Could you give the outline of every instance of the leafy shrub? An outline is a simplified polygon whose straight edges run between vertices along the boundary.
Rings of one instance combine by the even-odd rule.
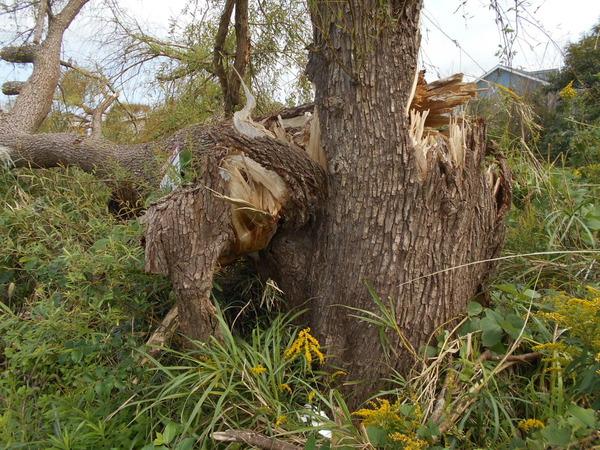
[[[0,446],[4,448],[128,448],[145,439],[147,423],[143,417],[129,425],[134,415],[130,410],[114,411],[138,389],[132,380],[145,380],[149,376],[139,365],[138,351],[155,311],[160,313],[168,299],[168,284],[160,278],[143,273],[143,250],[140,245],[141,229],[136,221],[118,222],[107,212],[108,187],[90,175],[71,169],[36,172],[22,170],[14,173],[0,172],[0,199],[5,206],[0,214],[0,296],[0,381]]]

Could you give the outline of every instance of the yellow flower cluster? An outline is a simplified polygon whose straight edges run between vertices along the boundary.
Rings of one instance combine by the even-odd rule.
[[[518,425],[519,429],[526,433],[536,429],[540,429],[545,427],[544,423],[541,421],[537,419],[527,419],[525,420],[521,420]]]
[[[548,353],[555,352],[560,352],[565,353],[568,351],[568,347],[565,343],[561,342],[549,342],[547,343],[539,344],[533,347],[534,352],[535,351]]]
[[[549,362],[556,362],[563,366],[568,365],[578,353],[578,348],[571,346],[569,346],[562,342],[549,342],[536,345],[531,348],[535,351],[547,355],[542,360]]]
[[[600,352],[600,292],[596,289],[589,287],[590,299],[571,297],[564,295],[558,296],[554,301],[556,308],[555,312],[539,314],[543,317],[554,322],[558,325],[568,329],[571,336],[579,339],[594,352]]]
[[[399,432],[394,432],[389,435],[390,439],[396,442],[402,442],[404,450],[420,450],[424,449],[428,447],[428,442]]]
[[[292,394],[292,390],[288,383],[281,383],[279,387],[281,391],[287,391],[290,395]]]
[[[566,99],[571,99],[577,96],[577,92],[573,86],[573,84],[574,80],[571,80],[560,92],[559,94],[561,98]]]
[[[294,359],[299,355],[303,355],[308,365],[311,366],[313,359],[313,354],[323,365],[325,357],[320,349],[320,345],[317,339],[310,334],[310,328],[304,328],[299,334],[292,344],[285,352],[284,356],[288,359]]]
[[[375,425],[383,427],[392,423],[397,422],[402,420],[398,413],[398,409],[396,405],[392,405],[387,399],[378,399],[378,403],[371,402],[371,409],[364,408],[353,413],[353,414],[362,418],[364,426]]]
[[[258,364],[258,365],[251,368],[250,371],[255,375],[260,375],[267,372],[267,369],[263,366],[260,364]]]
[[[279,427],[285,423],[287,422],[287,416],[283,415],[281,415],[277,417],[275,423],[275,427]]]

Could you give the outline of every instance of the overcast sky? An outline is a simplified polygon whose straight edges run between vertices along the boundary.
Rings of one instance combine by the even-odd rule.
[[[423,38],[422,42],[421,63],[427,70],[429,80],[461,72],[474,79],[492,68],[500,61],[496,54],[501,37],[494,19],[494,14],[489,7],[489,0],[425,0],[422,22]],[[524,18],[515,47],[516,53],[512,66],[530,70],[559,67],[562,61],[561,49],[569,42],[575,41],[600,20],[600,0],[529,0],[529,15]],[[153,35],[166,35],[171,20],[182,24],[187,18],[180,14],[188,0],[118,0],[119,4],[146,29]],[[103,14],[94,4],[100,4],[98,0],[93,0],[65,37],[65,54],[84,66],[103,52],[96,47],[101,37],[97,17]],[[0,78],[5,79],[24,79],[28,74],[2,62],[0,66]],[[5,21],[0,28],[0,36],[5,42],[10,23]],[[508,8],[516,0],[502,0],[499,2]]]

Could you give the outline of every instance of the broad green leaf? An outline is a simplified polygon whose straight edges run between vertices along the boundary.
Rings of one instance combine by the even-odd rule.
[[[192,450],[196,441],[195,439],[190,437],[183,440],[177,445],[176,450]]]
[[[565,446],[569,444],[571,439],[571,429],[566,427],[558,427],[548,426],[541,431],[543,437],[547,440],[550,445]]]
[[[484,317],[480,322],[481,327],[482,331],[482,344],[487,347],[491,347],[501,342],[502,337],[503,333],[502,329],[495,320],[489,317]]]
[[[164,443],[167,444],[171,443],[174,438],[176,437],[178,430],[178,426],[177,424],[173,422],[169,422],[165,428],[163,432],[163,435]]]
[[[388,432],[384,429],[379,427],[373,426],[367,426],[366,428],[367,434],[369,441],[374,447],[383,446],[387,443],[387,438]]]
[[[475,316],[479,315],[483,310],[483,309],[482,305],[477,302],[473,301],[471,301],[468,305],[467,309],[468,315],[472,317]]]
[[[586,409],[576,405],[572,403],[569,407],[567,411],[569,414],[583,425],[590,428],[596,428],[596,421],[595,414],[594,410],[590,409]]]

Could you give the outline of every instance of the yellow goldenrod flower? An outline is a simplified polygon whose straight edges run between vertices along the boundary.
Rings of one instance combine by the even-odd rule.
[[[287,391],[290,395],[292,394],[292,390],[288,383],[281,383],[279,387],[281,391]]]
[[[403,450],[419,450],[427,448],[428,444],[426,441],[398,432],[393,432],[389,436],[392,441],[399,442],[403,443]]]
[[[316,391],[314,390],[313,390],[308,394],[307,399],[308,403],[312,403],[316,395]]]
[[[398,413],[398,409],[396,405],[391,405],[389,401],[385,399],[378,399],[378,404],[374,402],[371,402],[371,409],[365,408],[354,412],[353,414],[362,418],[364,426],[372,425],[376,425],[384,427],[391,423],[400,421],[401,419]]]
[[[600,289],[594,287],[587,284],[586,289],[592,297],[600,297]],[[598,166],[600,169],[600,164],[593,164],[589,166]]]
[[[527,433],[533,430],[538,429],[544,428],[545,426],[543,422],[537,419],[527,419],[525,420],[521,420],[518,425],[519,429],[520,429],[524,432]]]
[[[577,92],[574,87],[573,89],[573,84],[574,80],[571,80],[560,92],[559,94],[561,98],[566,99],[571,99],[577,96]]]
[[[317,339],[310,334],[310,328],[304,328],[299,334],[292,344],[284,353],[285,358],[291,360],[302,354],[304,357],[308,365],[311,366],[313,359],[313,354],[323,365],[325,357],[320,349],[320,345]]]
[[[338,370],[331,374],[331,378],[334,379],[338,377],[344,377],[348,375],[349,374],[345,371],[341,370]]]
[[[256,365],[258,366],[253,367],[250,369],[253,374],[255,375],[259,375],[263,374],[267,372],[267,369],[263,366],[260,364]]]
[[[553,300],[556,310],[549,313],[540,313],[539,316],[550,321],[554,322],[559,326],[567,329],[570,335],[578,339],[593,352],[595,353],[600,351],[600,315],[600,297],[596,289],[587,287],[591,298],[581,298],[573,297],[563,294],[556,297]],[[563,352],[572,355],[577,354],[575,346],[568,346],[568,351]]]
[[[279,427],[285,423],[287,422],[287,418],[285,415],[281,415],[277,417],[275,423],[275,427]]]
[[[556,352],[567,353],[568,349],[567,345],[561,342],[547,342],[549,343],[544,343],[533,346],[532,349],[535,351],[547,353]]]

